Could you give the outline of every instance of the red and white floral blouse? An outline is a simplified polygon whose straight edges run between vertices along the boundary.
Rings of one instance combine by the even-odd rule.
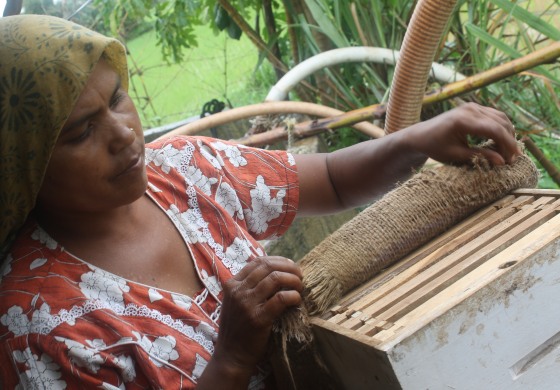
[[[4,389],[27,388],[68,389],[73,388],[132,389],[158,388],[165,389],[194,388],[213,352],[222,295],[222,283],[238,272],[250,259],[265,254],[256,240],[280,235],[289,227],[296,213],[298,198],[297,174],[293,157],[288,153],[250,148],[215,139],[200,137],[178,137],[146,146],[146,160],[149,182],[147,193],[171,219],[188,246],[204,289],[195,296],[191,297],[133,282],[93,266],[69,253],[33,221],[29,221],[0,269],[0,378]],[[252,378],[250,389],[263,389],[270,380],[269,370],[262,366]]]

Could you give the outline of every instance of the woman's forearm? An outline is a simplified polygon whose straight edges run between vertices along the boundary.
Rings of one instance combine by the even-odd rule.
[[[218,356],[214,356],[208,363],[203,373],[199,379],[197,385],[197,390],[213,390],[217,389],[224,390],[246,390],[248,387],[250,378],[253,373],[255,368],[251,368],[239,366],[225,358],[221,358]]]
[[[501,165],[512,162],[520,152],[515,139],[515,132],[513,126],[505,114],[491,108],[481,106],[471,103],[452,110],[424,122],[419,123],[382,138],[365,142],[328,154],[319,154],[304,156],[295,156],[300,180],[300,215],[326,214],[365,204],[384,194],[398,183],[404,181],[429,158],[445,163],[469,163],[475,155],[483,156],[493,165]],[[495,148],[484,148],[469,144],[469,136],[494,140]]]

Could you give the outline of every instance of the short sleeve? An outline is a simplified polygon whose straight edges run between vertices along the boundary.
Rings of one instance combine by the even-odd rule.
[[[297,170],[294,158],[290,153],[282,150],[272,151],[249,147],[231,142],[205,137],[185,137],[173,138],[156,143],[148,144],[146,154],[147,163],[152,165],[162,173],[170,174],[172,170],[177,171],[188,185],[194,186],[230,216],[257,240],[273,238],[282,235],[291,224],[296,216],[299,198]]]

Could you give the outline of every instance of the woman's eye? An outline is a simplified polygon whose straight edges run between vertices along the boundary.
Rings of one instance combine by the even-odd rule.
[[[110,102],[110,106],[111,108],[115,108],[123,99],[125,95],[124,92],[120,91],[117,91],[112,97]]]
[[[75,143],[79,143],[83,141],[88,138],[91,133],[93,129],[93,125],[90,123],[88,123],[84,131],[83,131],[76,137],[71,140],[71,142]]]

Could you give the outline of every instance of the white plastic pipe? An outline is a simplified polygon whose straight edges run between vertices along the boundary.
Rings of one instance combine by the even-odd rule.
[[[380,63],[394,65],[399,57],[399,51],[389,49],[363,46],[340,48],[320,53],[298,64],[287,73],[273,86],[264,101],[280,101],[285,100],[290,90],[302,80],[317,71],[323,68],[343,63],[356,62],[367,62]],[[432,74],[435,79],[445,84],[464,79],[465,76],[455,71],[440,64],[432,63]]]

